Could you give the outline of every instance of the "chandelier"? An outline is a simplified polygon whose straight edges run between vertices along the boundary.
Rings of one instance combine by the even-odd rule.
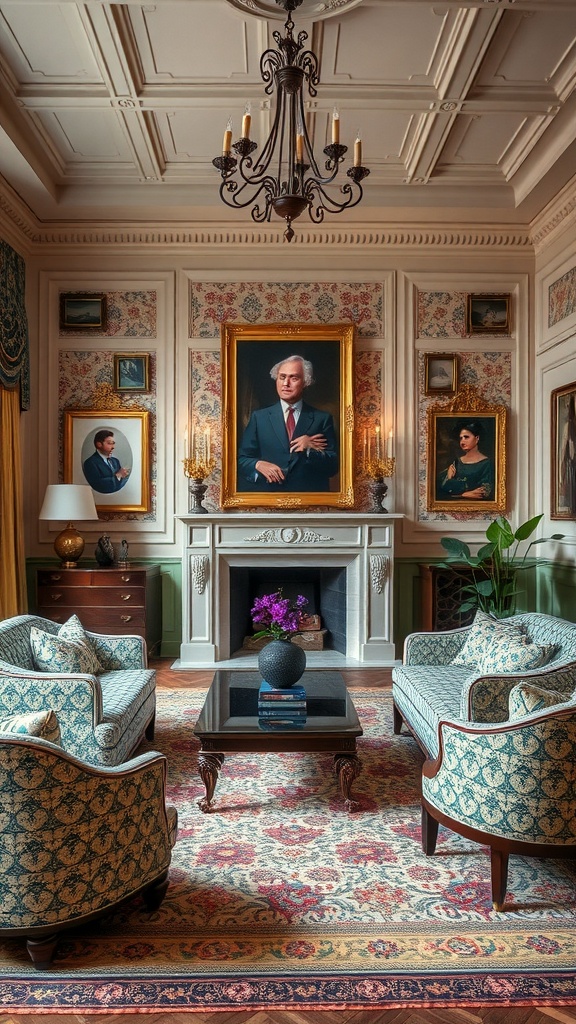
[[[252,205],[251,216],[257,222],[270,221],[272,211],[286,221],[285,239],[290,242],[295,235],[291,223],[307,209],[312,222],[322,223],[325,212],[338,213],[356,206],[363,197],[362,181],[370,172],[362,163],[362,145],[359,132],[355,140],[353,165],[347,171],[348,181],[331,189],[348,148],[340,142],[340,118],[335,107],[332,119],[332,142],[322,150],[327,159],[322,170],[316,159],[306,127],[303,92],[304,80],[310,97],[315,97],[319,82],[318,59],[312,51],[302,49],[309,35],[302,30],[294,40],[292,13],[304,0],[275,0],[288,13],[283,37],[279,31],[272,32],[278,50],[267,49],[260,58],[260,70],[266,93],[270,95],[276,86],[278,96],[272,128],[259,157],[252,156],[258,145],[250,139],[251,114],[247,104],[242,121],[242,137],[232,145],[232,124],[230,119],[224,132],[222,154],[211,162],[221,173],[220,198],[230,207],[238,210]]]

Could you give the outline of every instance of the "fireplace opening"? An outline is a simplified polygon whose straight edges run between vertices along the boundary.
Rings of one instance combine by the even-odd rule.
[[[305,610],[308,615],[319,615],[321,627],[327,631],[324,638],[324,647],[346,655],[346,566],[300,567],[275,567],[267,566],[260,568],[230,567],[230,652],[236,652],[242,649],[245,637],[253,635],[254,629],[250,613],[255,598],[282,589],[283,596],[295,600],[300,593],[310,601]]]

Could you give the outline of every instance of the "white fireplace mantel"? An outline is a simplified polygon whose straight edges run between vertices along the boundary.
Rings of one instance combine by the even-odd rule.
[[[318,567],[344,567],[346,575],[346,652],[342,663],[364,667],[393,665],[396,659],[393,634],[394,524],[402,515],[340,512],[304,513],[255,512],[177,516],[184,526],[182,599],[183,607],[183,639],[179,660],[173,668],[221,667],[236,654],[230,648],[231,568],[305,566]],[[245,667],[240,656],[237,668]]]

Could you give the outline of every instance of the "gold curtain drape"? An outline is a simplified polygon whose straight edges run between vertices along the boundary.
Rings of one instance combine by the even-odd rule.
[[[0,385],[0,435],[1,439],[0,454],[0,619],[27,612],[27,600],[23,527],[23,495],[20,429],[20,388],[6,389]]]

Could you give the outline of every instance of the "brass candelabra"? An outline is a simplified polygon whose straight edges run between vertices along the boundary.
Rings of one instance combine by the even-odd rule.
[[[365,468],[366,473],[370,480],[370,490],[372,498],[372,507],[371,511],[375,513],[387,513],[388,511],[382,503],[388,492],[388,486],[384,478],[393,478],[395,469],[395,458],[390,456],[385,457],[376,457],[370,458],[366,461]]]
[[[183,460],[184,472],[189,481],[189,514],[207,514],[208,510],[203,506],[202,502],[208,486],[203,482],[213,471],[217,461],[210,456],[196,455],[192,457],[188,457]]]

